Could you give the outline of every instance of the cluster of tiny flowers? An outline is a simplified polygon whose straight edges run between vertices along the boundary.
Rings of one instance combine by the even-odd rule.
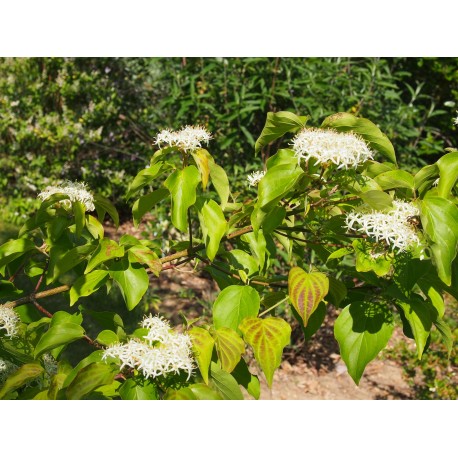
[[[43,362],[46,373],[51,376],[57,374],[58,370],[58,364],[57,362],[52,355],[47,353],[43,355]]]
[[[44,201],[55,194],[64,194],[68,195],[69,199],[63,200],[62,205],[71,206],[71,203],[78,201],[85,205],[86,211],[93,211],[95,210],[93,194],[87,189],[87,185],[83,183],[67,181],[59,186],[48,186],[42,192],[38,194],[38,198]]]
[[[266,172],[264,171],[256,171],[247,176],[247,180],[249,184],[250,188],[252,186],[257,186],[260,181],[264,176]]]
[[[144,338],[147,342],[131,339],[126,344],[116,344],[106,349],[102,358],[104,360],[110,357],[117,358],[121,361],[121,370],[125,367],[140,370],[146,378],[153,377],[164,376],[171,373],[177,374],[181,371],[188,372],[188,380],[192,373],[194,365],[191,348],[191,341],[188,335],[180,334],[173,331],[167,321],[159,317],[154,317],[150,316],[145,318],[141,324],[143,328],[148,329],[148,333]]]
[[[0,358],[0,384],[2,384],[9,376],[11,374],[17,370],[19,368],[15,364],[9,361]]]
[[[314,158],[318,163],[333,163],[337,165],[339,169],[343,168],[347,169],[351,167],[355,168],[369,159],[373,159],[373,153],[362,138],[352,133],[340,133],[334,130],[328,129],[324,129],[306,128],[293,138],[292,147],[299,162],[304,158],[307,162],[310,158]]]
[[[413,204],[397,199],[393,200],[393,208],[386,211],[378,211],[372,210],[360,212],[350,212],[346,218],[347,229],[364,233],[378,241],[384,241],[399,252],[403,252],[415,246],[421,245],[421,242],[413,225],[409,223],[409,219],[419,215],[419,211]]]
[[[171,147],[176,147],[185,151],[185,152],[192,151],[202,147],[202,143],[208,144],[209,140],[212,138],[210,133],[204,128],[200,126],[187,126],[178,131],[163,130],[157,135],[155,143],[161,148],[161,144],[165,144]]]
[[[13,309],[8,307],[0,306],[0,330],[6,330],[6,336],[11,337],[15,336],[17,333],[17,328],[20,321],[19,317]]]

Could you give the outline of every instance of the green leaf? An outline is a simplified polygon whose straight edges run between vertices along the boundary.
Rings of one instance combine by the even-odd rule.
[[[111,384],[117,371],[107,364],[95,362],[81,369],[71,383],[67,386],[66,393],[67,399],[74,400],[82,399],[86,395],[90,393],[101,386]]]
[[[242,386],[246,389],[248,393],[256,399],[259,399],[260,395],[260,385],[259,378],[255,375],[251,374],[248,368],[247,364],[244,359],[241,359],[236,368],[232,371],[231,375],[235,378],[238,384]]]
[[[454,186],[458,178],[458,152],[451,152],[443,156],[437,161],[437,165],[439,170],[440,177],[439,182],[437,187],[438,197],[448,198],[452,189]]]
[[[194,355],[198,364],[202,377],[207,385],[208,383],[208,375],[214,344],[214,339],[206,329],[199,327],[193,327],[189,332],[192,344]]]
[[[53,273],[49,277],[47,284],[51,283],[56,280],[62,275],[72,269],[77,265],[87,259],[88,255],[92,253],[96,248],[96,246],[89,244],[87,245],[78,246],[68,251],[59,247],[52,247],[50,251],[50,261],[48,270]]]
[[[224,210],[228,202],[229,197],[230,193],[229,186],[229,181],[226,173],[222,167],[213,162],[209,162],[211,181],[221,201],[221,208]]]
[[[221,291],[213,305],[213,316],[214,324],[216,329],[227,327],[239,332],[238,326],[245,317],[256,317],[259,311],[260,305],[260,298],[258,292],[250,286],[246,286],[232,285]]]
[[[372,245],[362,240],[354,240],[352,244],[355,250],[356,258],[356,270],[359,272],[365,272],[374,271],[377,276],[384,276],[388,274],[391,269],[394,258],[392,254],[382,253],[372,253]]]
[[[128,251],[129,261],[132,263],[137,262],[141,264],[146,264],[154,275],[159,276],[162,269],[162,264],[158,257],[156,253],[150,249],[141,245],[137,245],[132,247]]]
[[[0,399],[4,399],[7,394],[21,387],[30,381],[36,378],[42,374],[44,370],[40,364],[33,363],[29,363],[22,366],[15,372],[7,378],[0,390]]]
[[[104,236],[104,230],[102,225],[94,216],[90,215],[86,215],[86,226],[88,230],[95,240],[96,239],[102,239]]]
[[[380,174],[373,179],[381,186],[383,190],[389,189],[402,188],[414,189],[415,188],[413,176],[409,173],[405,171],[401,170],[392,170]]]
[[[146,270],[142,267],[135,267],[131,263],[126,270],[110,270],[110,275],[120,288],[122,294],[127,306],[128,310],[132,310],[140,301],[148,289],[149,285],[149,278]]]
[[[327,261],[334,259],[339,259],[349,254],[351,254],[355,251],[352,248],[348,247],[343,247],[333,252],[328,256]]]
[[[223,400],[222,395],[210,388],[204,384],[199,383],[195,384],[189,386],[189,388],[195,396],[197,400]]]
[[[290,343],[291,328],[289,324],[281,318],[271,317],[264,319],[259,318],[247,317],[241,323],[239,327],[243,334],[244,339],[253,349],[256,360],[260,365],[267,379],[268,387],[272,386],[274,371],[280,366],[282,353],[285,346]]]
[[[298,165],[296,160],[296,164],[277,165],[271,168],[269,168],[258,186],[258,200],[257,207],[261,208],[263,211],[267,211],[273,208],[283,196],[287,194],[295,185],[298,180],[304,173]]]
[[[200,180],[200,176],[196,167],[191,165],[181,170],[175,170],[167,179],[164,184],[166,188],[170,191],[172,202],[172,222],[176,228],[183,232],[187,232],[188,224],[187,212],[189,207],[195,203],[196,199],[196,187]]]
[[[13,283],[9,281],[5,280],[0,280],[0,298],[10,297],[14,297],[15,296],[22,293],[22,291],[17,289]]]
[[[332,277],[328,277],[329,283],[329,291],[325,299],[326,300],[335,306],[338,307],[343,300],[347,297],[347,289],[344,283],[340,280],[336,279]]]
[[[295,132],[305,126],[305,119],[286,111],[275,112],[268,112],[265,125],[260,135],[255,144],[255,155],[265,146],[284,135],[286,132]]]
[[[407,302],[398,301],[397,304],[401,309],[405,318],[409,324],[415,340],[417,351],[418,359],[421,359],[423,353],[430,333],[433,321],[436,319],[435,313],[427,302],[425,302],[414,300]]]
[[[148,212],[159,202],[169,195],[169,191],[165,188],[160,188],[156,190],[143,196],[136,200],[134,204],[132,209],[134,225],[138,227],[142,217]]]
[[[66,323],[73,323],[79,325],[83,324],[82,323],[83,319],[82,315],[78,313],[74,314],[71,314],[67,312],[63,311],[58,311],[52,316],[51,321],[51,325],[56,325]]]
[[[68,344],[74,341],[81,339],[84,335],[85,331],[80,325],[72,322],[63,322],[63,323],[52,325],[47,332],[43,334],[35,348],[34,355],[35,358],[59,346]]]
[[[84,204],[78,201],[74,201],[73,203],[72,201],[72,210],[74,215],[75,221],[76,229],[75,233],[78,238],[81,234],[86,222],[85,213],[86,209]]]
[[[124,255],[124,247],[119,245],[114,241],[107,238],[103,238],[100,242],[97,248],[92,255],[84,272],[84,274],[87,274],[102,263],[110,259],[117,258],[122,258]]]
[[[321,127],[324,128],[331,128],[341,132],[346,132],[351,131],[361,136],[368,144],[371,149],[377,151],[390,161],[396,164],[396,156],[393,146],[387,136],[373,123],[367,119],[363,118],[359,118],[349,113],[342,112],[331,115],[324,120]]]
[[[394,327],[392,314],[387,308],[379,304],[372,302],[356,302],[344,308],[336,320],[334,328],[335,337],[339,344],[341,356],[347,367],[348,371],[354,382],[358,385],[365,368],[387,344],[392,334]]]
[[[21,239],[11,240],[0,246],[0,274],[4,276],[5,274],[5,266],[15,259],[16,259],[23,255],[23,254],[33,250],[36,248],[34,243],[28,239],[20,238]]]
[[[150,380],[142,377],[135,377],[127,380],[121,385],[118,391],[120,395],[123,400],[158,400],[158,394],[156,385]]]
[[[102,350],[96,350],[89,355],[85,358],[80,361],[69,373],[63,385],[63,388],[66,388],[75,378],[81,369],[87,366],[92,363],[97,362],[101,362],[104,351]]]
[[[441,319],[438,319],[434,321],[434,325],[441,335],[443,341],[447,349],[448,353],[448,354],[449,359],[453,348],[453,345],[454,341],[452,332],[449,326],[445,321]]]
[[[320,302],[320,303],[314,312],[310,316],[308,321],[307,326],[304,326],[303,320],[298,313],[293,307],[292,312],[299,323],[303,332],[305,340],[309,340],[318,330],[321,326],[324,321],[326,314],[326,306],[324,302]]]
[[[140,171],[136,176],[130,185],[127,192],[126,199],[128,199],[142,188],[150,183],[165,170],[163,168],[163,163],[159,162],[151,166]]]
[[[117,229],[119,225],[119,217],[118,213],[116,209],[110,201],[104,197],[98,194],[94,194],[94,205],[96,209],[100,222],[103,222],[104,217],[106,212],[111,217]]]
[[[216,255],[220,246],[221,239],[225,234],[227,230],[227,223],[221,208],[215,201],[209,199],[204,202],[200,201],[198,207],[198,215],[201,226],[203,236],[206,247],[206,252],[208,257],[212,262]]]
[[[178,390],[176,390],[169,388],[166,393],[164,397],[165,400],[197,400],[197,397],[189,387],[185,387]]]
[[[436,163],[431,165],[428,165],[419,170],[414,177],[415,188],[419,191],[420,196],[423,196],[426,191],[430,188],[435,180],[439,174],[439,169]]]
[[[359,195],[363,200],[367,204],[374,209],[379,211],[388,209],[392,208],[392,198],[387,194],[381,191],[375,190],[370,190]]]
[[[288,289],[291,302],[301,318],[306,327],[310,317],[327,294],[329,290],[329,281],[326,275],[322,273],[316,272],[307,273],[302,269],[298,267],[294,267],[289,271],[288,282]]]
[[[114,332],[106,329],[106,330],[101,331],[98,335],[96,339],[97,342],[103,345],[108,346],[119,341],[118,335]]]
[[[243,395],[237,382],[232,375],[228,373],[219,367],[215,362],[211,362],[210,369],[210,377],[212,383],[224,399],[231,400],[244,400]]]
[[[440,279],[447,285],[451,286],[451,276],[452,262],[455,258],[457,253],[458,235],[458,209],[453,203],[441,197],[427,196],[421,203],[421,220],[424,231],[432,242],[430,245],[438,274]]]
[[[70,290],[70,306],[74,305],[77,300],[81,297],[91,295],[95,291],[105,284],[108,276],[108,272],[103,270],[95,270],[86,275],[77,279]]]
[[[213,335],[219,360],[220,360],[222,369],[229,373],[231,373],[240,361],[241,357],[245,350],[245,345],[243,340],[235,330],[226,327],[214,330]]]

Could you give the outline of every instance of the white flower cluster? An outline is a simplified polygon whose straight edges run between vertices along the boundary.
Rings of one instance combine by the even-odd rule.
[[[256,171],[247,176],[247,180],[249,184],[250,188],[252,186],[257,186],[260,181],[264,176],[266,172],[264,171]]]
[[[2,384],[9,376],[11,374],[17,370],[19,368],[15,364],[9,361],[0,358],[0,384]]]
[[[331,129],[325,129],[305,128],[293,138],[292,147],[298,160],[305,159],[307,162],[310,158],[314,158],[318,163],[333,163],[337,165],[339,169],[342,168],[356,167],[369,159],[373,159],[373,153],[362,138],[353,133],[341,133]]]
[[[195,150],[202,147],[201,146],[202,141],[207,144],[212,137],[210,133],[203,127],[199,126],[187,126],[178,131],[163,130],[157,135],[155,143],[161,148],[161,144],[165,144],[171,147],[174,146],[185,151],[186,152]]]
[[[93,194],[87,189],[87,185],[84,183],[65,181],[61,186],[48,186],[42,192],[38,194],[38,198],[44,201],[55,194],[65,194],[70,198],[60,202],[66,206],[71,206],[71,203],[77,201],[83,203],[87,211],[93,211],[95,210]]]
[[[393,201],[393,208],[386,211],[379,211],[371,210],[359,212],[354,211],[349,213],[346,218],[347,229],[364,233],[378,241],[384,241],[390,245],[392,249],[397,249],[399,253],[422,244],[413,224],[410,222],[412,218],[419,216],[419,211],[417,207],[408,202],[397,199]]]
[[[6,330],[6,336],[11,337],[15,336],[17,333],[18,324],[20,321],[19,317],[16,313],[12,308],[5,307],[0,305],[0,330]]]
[[[188,372],[188,380],[192,373],[194,365],[191,348],[191,341],[188,335],[180,334],[173,331],[167,321],[157,316],[153,318],[151,315],[143,320],[142,327],[148,329],[148,333],[144,338],[148,343],[134,339],[130,339],[126,344],[116,344],[110,347],[105,350],[102,359],[105,360],[109,357],[118,358],[121,362],[121,370],[125,367],[129,367],[141,371],[146,378],[153,377],[164,376],[171,373],[177,374],[181,371]]]

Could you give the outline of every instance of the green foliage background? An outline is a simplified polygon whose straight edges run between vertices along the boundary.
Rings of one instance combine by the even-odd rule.
[[[247,171],[260,167],[262,157],[253,162],[254,139],[261,133],[267,111],[287,110],[311,116],[311,124],[317,125],[330,113],[345,111],[374,120],[394,143],[400,163],[412,169],[435,161],[446,147],[452,146],[456,128],[452,123],[458,97],[458,59],[453,58],[81,58],[2,58],[0,64],[0,220],[19,223],[21,216],[37,205],[35,198],[38,192],[47,185],[63,179],[84,180],[94,189],[109,197],[127,212],[128,206],[123,196],[132,178],[149,160],[155,135],[163,128],[178,128],[186,124],[204,124],[214,135],[211,149],[217,160],[226,170],[236,187],[244,182]]]

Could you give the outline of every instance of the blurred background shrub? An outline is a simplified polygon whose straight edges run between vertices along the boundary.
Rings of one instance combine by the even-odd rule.
[[[412,169],[436,160],[446,147],[456,146],[456,126],[452,124],[458,98],[458,58],[2,58],[0,62],[0,220],[19,224],[23,215],[36,205],[35,195],[47,185],[65,179],[85,181],[94,189],[115,201],[125,217],[130,216],[129,205],[123,197],[133,176],[148,163],[156,133],[163,128],[178,128],[187,124],[203,124],[215,134],[209,149],[230,175],[233,191],[245,185],[246,173],[260,167],[263,157],[254,158],[254,142],[261,131],[268,111],[288,110],[310,117],[309,125],[319,125],[325,116],[338,111],[346,111],[371,119],[387,134],[394,144],[402,167]]]

